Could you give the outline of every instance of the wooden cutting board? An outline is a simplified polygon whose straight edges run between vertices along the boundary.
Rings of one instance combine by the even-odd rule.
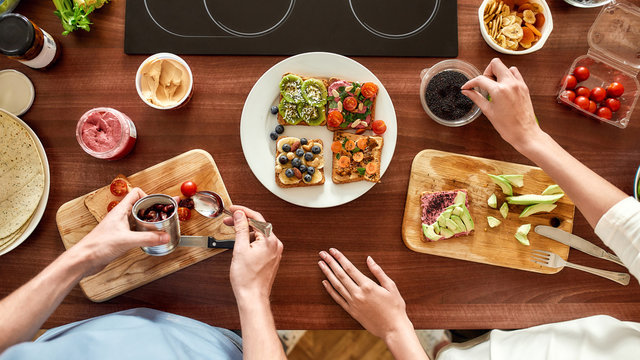
[[[530,261],[531,251],[537,249],[552,251],[567,260],[570,247],[537,234],[532,230],[537,225],[550,225],[551,218],[556,217],[561,220],[560,229],[572,232],[575,205],[566,195],[557,202],[557,207],[550,213],[541,213],[523,218],[518,218],[525,206],[509,205],[509,213],[507,219],[503,219],[498,210],[490,208],[487,204],[487,200],[493,192],[498,197],[498,209],[505,201],[505,197],[500,188],[491,181],[487,174],[524,174],[524,186],[520,188],[514,187],[514,195],[531,194],[539,194],[549,185],[554,184],[553,180],[539,168],[530,166],[433,150],[423,150],[413,159],[402,227],[403,239],[408,248],[417,252],[482,263],[548,274],[557,273],[561,268],[555,269],[541,266]],[[469,209],[475,224],[475,231],[468,236],[447,239],[434,242],[424,242],[421,227],[421,214],[420,197],[422,192],[446,191],[465,188],[468,192]],[[527,223],[531,224],[532,228],[528,235],[531,245],[527,246],[521,244],[514,237],[517,227]],[[489,228],[486,216],[493,216],[501,220],[502,224],[495,228]]]
[[[180,247],[168,255],[156,257],[148,255],[139,248],[133,249],[111,263],[103,271],[80,280],[80,285],[86,296],[93,301],[98,302],[105,301],[215,255],[226,250]],[[222,179],[212,156],[204,150],[192,150],[127,177],[133,187],[139,187],[148,194],[160,193],[179,197],[181,183],[188,180],[195,181],[200,190],[210,190],[219,193],[226,206],[232,204]],[[85,198],[101,189],[95,191],[63,204],[57,212],[56,220],[63,244],[68,249],[77,243],[97,225],[98,221],[89,211],[85,205]],[[182,235],[212,235],[219,239],[227,239],[236,237],[233,228],[222,224],[222,217],[215,219],[206,218],[192,210],[192,218],[180,224]]]

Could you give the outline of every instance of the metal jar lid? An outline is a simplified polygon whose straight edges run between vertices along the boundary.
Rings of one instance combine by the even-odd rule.
[[[0,16],[0,52],[5,55],[10,56],[20,56],[26,53],[31,47],[35,39],[35,30],[33,26],[27,18],[19,14],[14,13],[11,13]]]

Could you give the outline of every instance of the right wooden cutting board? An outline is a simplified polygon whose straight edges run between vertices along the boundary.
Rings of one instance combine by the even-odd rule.
[[[514,195],[539,194],[549,185],[554,184],[553,180],[539,168],[525,165],[427,149],[417,154],[413,161],[408,189],[402,228],[403,241],[409,249],[417,252],[464,260],[548,274],[556,273],[563,268],[555,269],[541,266],[530,261],[532,250],[539,249],[553,252],[567,260],[570,247],[537,234],[532,230],[538,225],[550,225],[552,217],[560,219],[559,229],[572,232],[575,205],[566,195],[557,202],[557,207],[550,213],[541,213],[523,218],[518,218],[525,206],[517,205],[509,205],[509,214],[504,220],[498,210],[489,207],[487,201],[492,193],[498,197],[498,209],[505,201],[505,197],[500,188],[491,181],[487,174],[524,174],[524,186],[519,188],[513,187]],[[448,191],[462,188],[468,190],[469,209],[475,224],[475,230],[468,236],[446,239],[435,242],[424,242],[422,233],[420,195],[424,192]],[[519,226],[528,223],[533,226],[528,236],[531,246],[523,245],[515,239],[514,234]],[[487,216],[494,216],[503,222],[495,228],[488,227]]]

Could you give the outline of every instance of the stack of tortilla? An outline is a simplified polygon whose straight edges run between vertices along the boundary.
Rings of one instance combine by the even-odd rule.
[[[25,127],[4,111],[0,111],[0,252],[18,240],[27,227],[43,195],[45,182],[43,163],[36,144]]]

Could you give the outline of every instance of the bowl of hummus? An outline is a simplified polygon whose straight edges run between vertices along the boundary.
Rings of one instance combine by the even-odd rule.
[[[165,110],[178,108],[186,104],[192,95],[193,89],[193,76],[190,68],[184,60],[175,54],[167,53],[158,53],[147,58],[139,67],[136,74],[136,89],[141,99],[152,108]]]

